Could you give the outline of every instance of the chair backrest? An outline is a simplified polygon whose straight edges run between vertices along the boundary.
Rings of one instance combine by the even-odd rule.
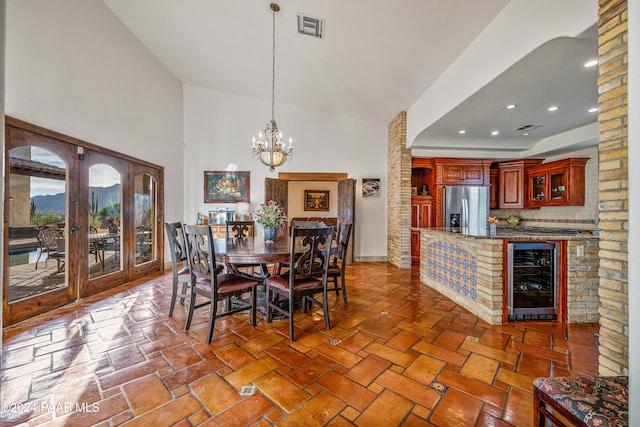
[[[181,221],[172,223],[165,223],[165,227],[170,248],[172,264],[174,271],[177,271],[178,265],[181,262],[186,261],[187,258],[182,225]]]
[[[334,259],[334,263],[338,260],[344,264],[346,258],[349,240],[352,227],[352,223],[341,223],[338,228],[336,240],[337,246],[336,255]]]
[[[94,226],[89,226],[89,233],[92,234],[97,234],[98,232],[97,228]]]
[[[42,230],[47,227],[45,226],[36,226],[33,231],[34,235],[37,240],[39,245],[44,249],[46,249],[42,234]]]
[[[244,238],[249,236],[249,231],[251,228],[251,232],[253,235],[254,225],[254,221],[226,221],[226,238],[232,238],[230,237],[240,238]],[[236,233],[233,236],[232,233]]]
[[[303,227],[293,227],[291,233],[291,247],[290,251],[291,267],[290,281],[293,283],[296,279],[322,276],[326,282],[330,254],[330,250],[332,243],[334,227],[313,228]]]
[[[318,221],[297,220],[293,220],[292,223],[292,227],[309,228],[319,227],[320,225]]]
[[[65,230],[62,228],[47,227],[43,227],[40,231],[40,237],[44,245],[48,252],[65,252]]]
[[[215,262],[215,251],[214,238],[210,226],[207,225],[203,226],[185,224],[183,227],[187,257],[191,273],[199,279],[210,279],[213,287],[217,284]]]

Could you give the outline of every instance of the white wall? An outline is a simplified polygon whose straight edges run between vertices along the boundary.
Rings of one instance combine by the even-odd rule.
[[[417,135],[459,104],[530,52],[547,41],[562,36],[575,37],[597,22],[597,0],[538,0],[534,1],[522,0],[512,0],[460,56],[416,102],[407,110],[407,149],[411,147]]]
[[[380,177],[383,184],[387,182],[387,125],[346,118],[280,104],[276,105],[275,118],[286,139],[294,137],[294,159],[272,172],[252,156],[250,147],[252,137],[265,127],[271,116],[271,103],[266,101],[185,85],[184,90],[185,159],[184,190],[184,220],[195,219],[197,213],[226,206],[219,204],[205,204],[203,195],[204,171],[222,170],[230,163],[236,163],[241,171],[250,171],[252,209],[264,201],[264,177],[277,178],[278,172],[323,172],[348,173],[349,178],[358,179],[356,198],[356,238],[354,242],[355,257],[386,257],[386,185],[383,185],[381,197],[364,199],[360,195],[361,177]]]
[[[5,82],[5,39],[6,17],[6,4],[5,0],[0,0],[0,86],[0,145],[3,154],[5,149],[4,127],[4,104]],[[0,278],[0,300],[4,301],[3,297],[4,287],[4,274]],[[4,173],[3,178],[0,183],[0,194],[5,194],[4,189]],[[4,170],[4,153],[0,160],[0,167],[3,172]],[[0,222],[4,224],[4,208],[0,212]],[[0,265],[4,265],[4,250],[0,254]],[[0,314],[0,330],[2,329],[3,325],[2,317]],[[0,358],[2,358],[2,346],[0,346]]]
[[[165,220],[182,219],[182,87],[179,81],[135,38],[101,1],[71,0],[42,1],[34,0],[8,0],[7,4],[6,67],[6,114],[47,128],[163,166],[165,170]]]

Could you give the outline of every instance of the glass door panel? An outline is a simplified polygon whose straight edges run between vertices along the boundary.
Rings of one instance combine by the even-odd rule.
[[[89,168],[89,180],[88,193],[89,212],[88,219],[89,241],[88,264],[89,275],[91,279],[123,270],[122,254],[121,223],[122,214],[121,210],[122,204],[122,176],[112,166],[101,163],[93,165]]]
[[[546,177],[543,173],[542,175],[538,175],[533,177],[531,181],[532,189],[531,196],[532,194],[532,200],[544,201],[547,197],[546,192]]]
[[[134,217],[135,237],[135,265],[137,266],[157,259],[156,228],[157,221],[156,214],[157,193],[155,180],[152,176],[146,173],[136,174],[134,181],[135,189],[134,197],[135,201],[135,213]]]
[[[67,259],[66,216],[67,197],[66,184],[66,164],[56,153],[34,146],[23,146],[9,150],[10,175],[9,182],[9,270],[8,298],[10,303],[26,299],[67,287],[66,263]]]
[[[550,182],[551,200],[558,201],[562,201],[566,199],[565,192],[566,187],[565,172],[559,172],[553,173],[553,171],[550,175]]]
[[[57,308],[74,301],[77,295],[77,272],[78,266],[76,233],[70,225],[75,221],[75,205],[77,190],[77,180],[72,179],[78,170],[76,148],[48,135],[40,135],[31,130],[11,125],[9,118],[5,124],[4,181],[4,214],[5,220],[3,246],[4,259],[3,272],[3,304],[2,313],[4,325],[9,325]]]
[[[82,256],[79,277],[81,297],[86,297],[119,285],[128,280],[126,249],[125,228],[127,221],[122,212],[126,212],[125,181],[128,171],[127,162],[109,154],[84,148],[79,176],[81,200],[83,202],[79,209],[80,224],[78,236]]]

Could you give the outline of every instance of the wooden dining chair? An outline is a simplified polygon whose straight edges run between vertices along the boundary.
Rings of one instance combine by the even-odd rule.
[[[207,339],[207,344],[211,343],[215,325],[216,318],[248,310],[250,314],[250,321],[252,326],[256,326],[256,286],[260,283],[256,280],[236,274],[228,273],[222,273],[215,260],[215,244],[211,228],[207,226],[194,226],[185,224],[183,227],[187,251],[187,257],[192,277],[192,282],[189,307],[185,330],[189,330],[195,309],[207,305],[211,305],[209,324]],[[223,312],[218,313],[218,304],[221,299],[230,301]],[[196,296],[208,299],[204,303],[196,304]],[[248,300],[242,298],[247,293],[251,293]]]
[[[255,236],[255,225],[253,221],[240,221],[226,220],[226,239],[233,238],[243,239],[248,237]],[[263,272],[266,268],[266,266],[259,264],[230,264],[226,266],[229,272],[246,276],[247,277],[259,279],[263,278]]]
[[[294,303],[298,300],[302,299],[303,310],[306,310],[306,302],[311,302],[323,308],[326,330],[330,329],[327,294],[327,277],[329,262],[329,256],[327,248],[331,248],[333,236],[334,227],[314,228],[303,228],[293,227],[291,231],[291,238],[289,262],[289,269],[286,273],[266,278],[267,323],[272,321],[272,309],[289,318],[289,329],[291,341],[295,341],[294,332]],[[279,298],[281,296],[287,298],[287,309]],[[322,293],[322,303],[312,296]]]
[[[244,238],[255,235],[255,227],[253,221],[232,221],[226,220],[226,238]]]
[[[346,288],[345,271],[347,253],[349,240],[352,228],[352,224],[348,223],[341,223],[338,228],[336,239],[337,245],[337,250],[330,263],[327,276],[333,279],[333,287],[329,288],[329,290],[335,290],[337,296],[339,295],[339,291],[342,291],[344,306],[348,305]],[[342,279],[339,286],[338,282],[338,278]]]
[[[172,276],[173,276],[171,301],[169,313],[170,318],[173,314],[177,298],[180,298],[180,304],[184,304],[184,300],[188,295],[187,290],[191,285],[191,274],[187,259],[187,255],[183,230],[181,222],[176,222],[170,223],[166,222],[165,227],[170,248],[172,267]],[[179,284],[183,285],[180,293],[178,293]]]

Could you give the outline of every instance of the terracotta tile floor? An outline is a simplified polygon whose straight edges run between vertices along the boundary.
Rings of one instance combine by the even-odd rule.
[[[133,283],[4,330],[1,379],[2,405],[0,424],[34,426],[137,425],[141,426],[348,425],[375,426],[417,425],[456,426],[527,426],[532,424],[532,378],[539,376],[597,374],[596,324],[570,325],[548,322],[521,323],[492,326],[418,282],[417,270],[401,270],[384,263],[360,263],[348,268],[349,307],[343,306],[341,297],[330,296],[332,330],[325,331],[320,310],[296,315],[297,342],[289,342],[287,320],[267,324],[261,318],[256,328],[249,327],[247,314],[218,319],[213,344],[205,345],[208,308],[198,310],[190,332],[184,332],[185,309],[179,306],[173,318],[167,318],[170,296],[169,273]]]

